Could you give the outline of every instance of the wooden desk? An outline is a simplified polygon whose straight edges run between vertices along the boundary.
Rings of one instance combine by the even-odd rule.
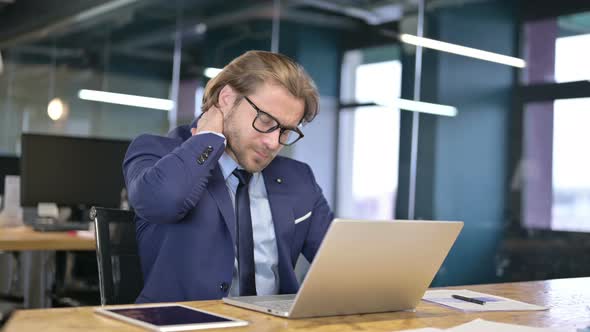
[[[27,226],[22,227],[6,228],[0,228],[0,250],[9,251],[42,250],[49,250],[53,251],[60,250],[74,250],[95,251],[95,239],[82,237],[64,232],[37,232]]]
[[[24,307],[29,308],[49,307],[50,301],[48,294],[48,290],[51,286],[53,278],[49,275],[47,271],[52,271],[55,264],[54,252],[62,250],[91,251],[95,251],[95,238],[83,237],[65,232],[38,232],[27,226],[7,228],[0,228],[0,251],[17,251],[21,252],[20,261],[24,292]]]
[[[494,294],[550,307],[548,311],[517,312],[464,313],[422,301],[415,312],[398,312],[375,314],[341,316],[294,320],[289,320],[230,306],[217,301],[186,302],[187,305],[250,321],[250,326],[232,329],[221,329],[220,331],[351,331],[391,331],[427,327],[447,328],[479,318],[494,321],[541,327],[557,327],[572,330],[590,325],[590,278],[577,278],[545,281],[456,287]],[[134,326],[95,314],[92,307],[16,311],[5,327],[5,332],[72,331],[145,331]]]

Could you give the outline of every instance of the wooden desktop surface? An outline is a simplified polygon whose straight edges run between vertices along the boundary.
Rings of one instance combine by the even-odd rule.
[[[183,303],[190,306],[249,321],[248,327],[219,329],[221,331],[392,331],[427,327],[448,328],[479,318],[494,321],[541,327],[554,327],[572,331],[590,325],[590,278],[575,278],[544,281],[453,287],[458,289],[465,288],[476,291],[488,293],[549,307],[548,311],[508,312],[465,313],[422,301],[415,312],[398,312],[291,320],[276,317],[227,305],[219,301],[204,301]],[[100,331],[145,331],[137,327],[93,313],[93,307],[52,309],[16,311],[5,327],[5,332]]]
[[[53,251],[62,250],[75,250],[94,251],[96,247],[94,238],[83,237],[67,232],[38,232],[27,226],[20,226],[22,227],[0,228],[0,250],[9,251],[42,250],[49,250]]]

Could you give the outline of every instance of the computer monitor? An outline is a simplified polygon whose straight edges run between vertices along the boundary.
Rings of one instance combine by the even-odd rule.
[[[3,196],[4,194],[5,177],[8,175],[20,175],[20,162],[19,157],[15,156],[7,155],[0,155],[0,196]]]
[[[122,172],[122,163],[130,141],[122,140],[72,137],[36,134],[23,134],[21,140],[21,206],[35,206],[39,203],[55,203],[59,206],[97,206],[118,208],[120,204],[121,192],[125,185]]]

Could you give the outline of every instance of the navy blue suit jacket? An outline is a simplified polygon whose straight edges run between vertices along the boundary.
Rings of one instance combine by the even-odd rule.
[[[137,303],[218,299],[227,295],[232,281],[235,254],[234,250],[236,222],[233,206],[218,161],[224,150],[224,143],[222,138],[214,134],[191,135],[189,126],[183,126],[174,130],[166,137],[151,135],[141,135],[132,142],[126,154],[123,167],[130,202],[136,213],[137,240],[144,278],[144,288],[137,299]],[[314,257],[333,217],[332,213],[308,165],[291,159],[278,156],[262,172],[266,187],[274,225],[278,251],[279,293],[296,293],[299,286],[294,271],[295,262],[301,252],[310,262]],[[308,218],[298,223],[294,222],[312,212]]]

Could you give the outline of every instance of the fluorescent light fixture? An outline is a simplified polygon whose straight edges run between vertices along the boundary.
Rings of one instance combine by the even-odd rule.
[[[402,42],[413,45],[441,51],[460,55],[479,59],[498,63],[521,68],[526,67],[526,62],[522,59],[499,54],[449,43],[444,42],[422,37],[419,37],[407,34],[400,34],[399,38]]]
[[[139,107],[170,111],[174,108],[174,103],[172,100],[125,94],[116,93],[101,91],[83,89],[79,91],[78,96],[80,99],[85,100],[116,104]]]
[[[386,103],[379,103],[379,105],[391,108],[398,108],[404,110],[412,111],[437,115],[453,117],[458,114],[457,108],[450,106],[446,105],[423,102],[404,99],[398,98],[394,102]]]
[[[204,70],[204,75],[209,78],[213,78],[219,74],[222,70],[222,69],[210,67],[209,67]]]

